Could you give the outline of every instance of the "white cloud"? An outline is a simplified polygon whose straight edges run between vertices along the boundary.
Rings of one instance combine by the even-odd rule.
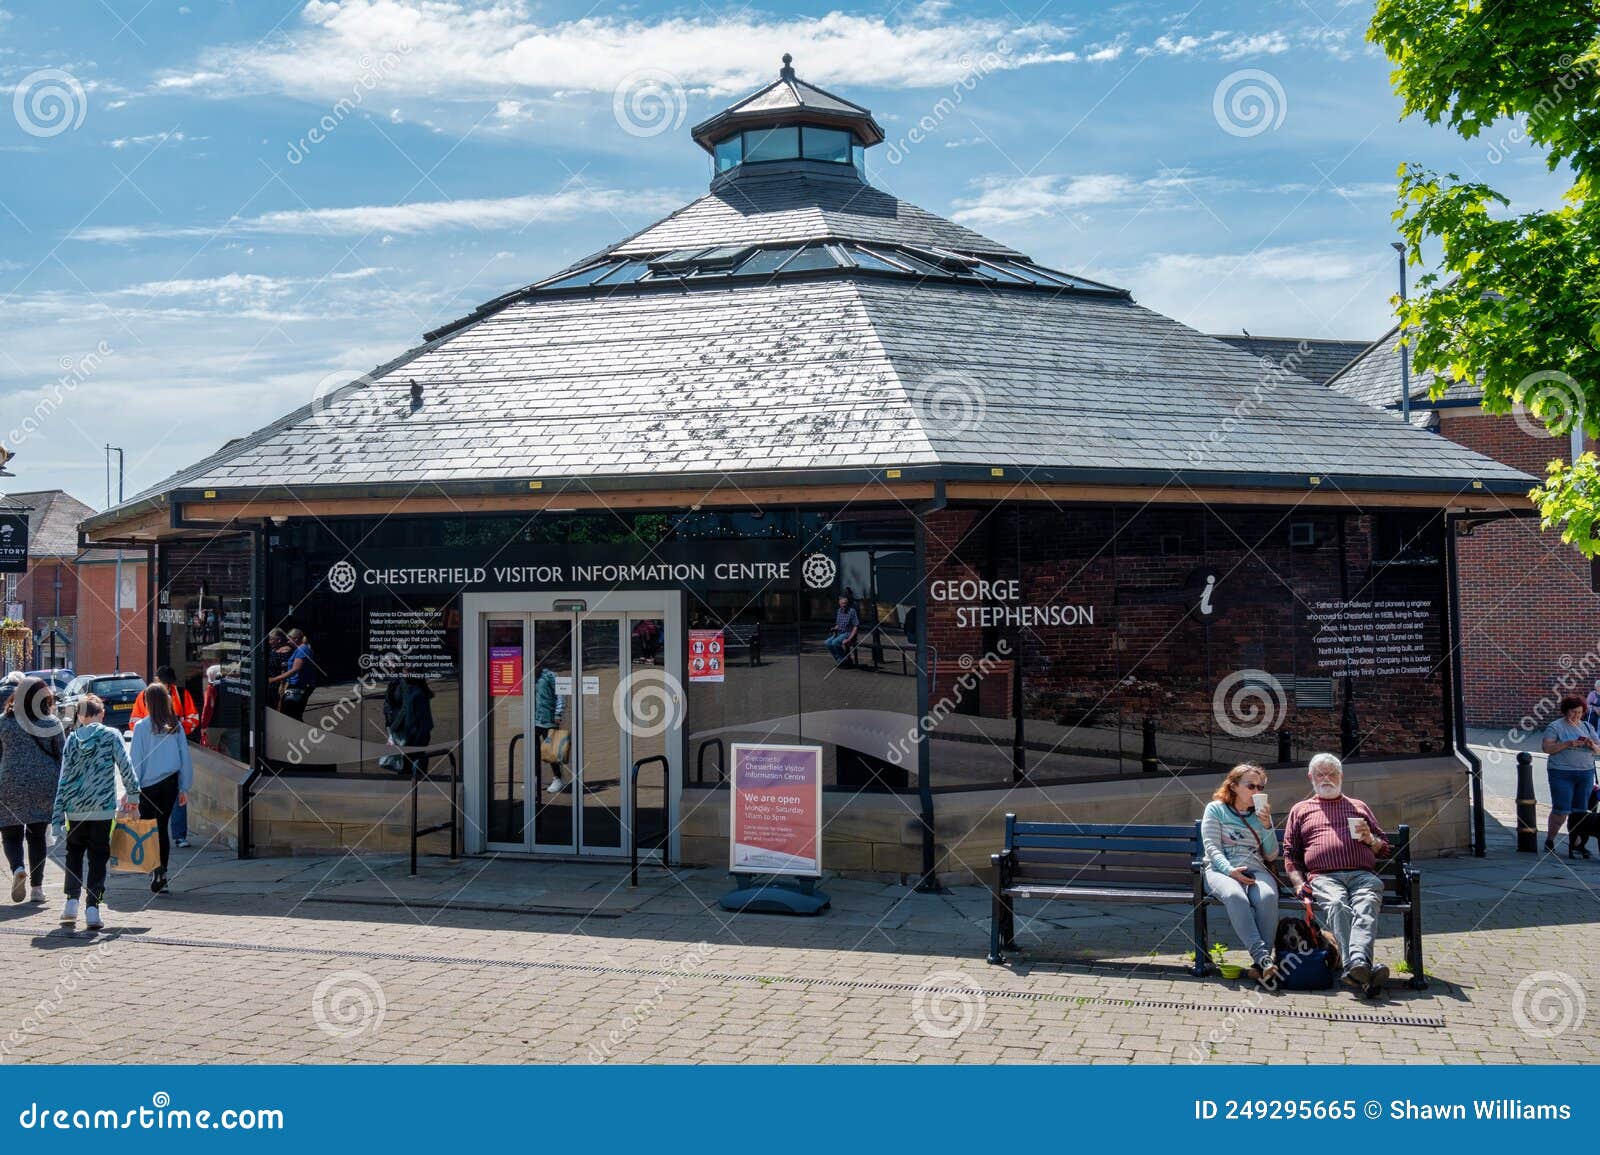
[[[1215,216],[1235,198],[1251,196],[1291,197],[1300,200],[1313,196],[1358,200],[1394,200],[1397,186],[1387,182],[1354,182],[1337,185],[1307,182],[1254,183],[1242,179],[1182,169],[1166,169],[1151,177],[1139,179],[1120,174],[1091,174],[1071,177],[1058,174],[1039,174],[1016,177],[990,177],[976,182],[977,194],[952,201],[951,218],[978,228],[1063,217],[1079,210],[1121,206],[1144,211],[1178,209],[1189,211],[1204,207]]]
[[[1394,265],[1392,254],[1343,244],[1307,243],[1225,253],[1168,252],[1154,254],[1133,268],[1114,271],[1107,279],[1130,288],[1141,303],[1207,332],[1239,332],[1242,328],[1259,335],[1372,338],[1391,322],[1388,297]]]
[[[1014,178],[991,178],[981,182],[976,196],[955,200],[951,218],[967,225],[986,226],[1010,224],[1025,220],[1049,217],[1087,206],[1112,204],[1125,201],[1137,194],[1140,184],[1124,176],[1112,174],[1091,174],[1080,176],[1039,175]]]
[[[120,150],[130,146],[161,145],[170,142],[176,143],[202,141],[210,138],[203,136],[189,136],[181,131],[162,131],[157,133],[119,138],[107,141],[112,148]]]
[[[148,225],[89,227],[72,234],[74,239],[92,242],[128,242],[141,239],[236,234],[270,234],[316,236],[360,236],[380,231],[386,244],[394,234],[416,234],[466,228],[485,230],[512,229],[575,219],[596,212],[636,217],[641,214],[666,212],[681,206],[686,198],[680,194],[655,190],[632,192],[573,185],[552,194],[497,198],[279,211],[248,218],[236,218],[215,226],[193,225],[178,226]]]
[[[992,71],[1079,59],[1067,46],[1071,30],[1043,23],[1020,27],[1001,19],[952,17],[944,5],[922,5],[898,20],[834,11],[818,17],[765,18],[744,10],[714,15],[676,17],[650,22],[606,16],[541,24],[528,0],[504,0],[478,7],[456,0],[311,0],[302,11],[299,26],[267,41],[205,50],[191,69],[159,78],[161,88],[207,90],[226,95],[273,90],[316,100],[348,96],[354,87],[438,99],[502,99],[507,92],[610,93],[642,69],[667,72],[682,88],[720,94],[742,93],[774,78],[782,53],[791,52],[802,77],[826,85],[902,88],[949,85],[972,73],[974,58],[993,59]]]

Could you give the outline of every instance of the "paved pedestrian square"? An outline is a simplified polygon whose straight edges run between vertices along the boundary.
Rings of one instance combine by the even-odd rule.
[[[1394,984],[1381,1002],[1363,1002],[1349,992],[1263,994],[1245,984],[1187,975],[1188,913],[1180,908],[1037,908],[1018,919],[1025,955],[1007,968],[985,965],[988,895],[974,886],[936,895],[869,881],[829,880],[833,910],[815,919],[726,914],[715,903],[729,883],[723,871],[647,869],[632,891],[621,867],[492,859],[427,859],[413,880],[401,855],[238,860],[222,850],[179,851],[170,898],[153,899],[135,876],[114,876],[107,934],[58,929],[59,870],[49,871],[50,904],[0,906],[0,955],[6,969],[0,1051],[9,1062],[131,1061],[576,1063],[1055,1062],[1072,1063],[1305,1062],[1579,1062],[1600,1060],[1589,1003],[1600,989],[1600,862],[1515,854],[1507,800],[1493,799],[1492,856],[1424,861],[1428,990]],[[1378,956],[1394,968],[1400,959],[1397,920],[1383,919]]]

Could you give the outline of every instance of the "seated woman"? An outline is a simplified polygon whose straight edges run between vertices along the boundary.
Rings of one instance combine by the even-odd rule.
[[[1255,799],[1263,791],[1267,781],[1264,769],[1254,764],[1240,764],[1229,771],[1202,814],[1201,833],[1205,863],[1204,882],[1209,893],[1222,902],[1235,931],[1255,963],[1247,973],[1263,985],[1270,986],[1279,978],[1271,947],[1278,917],[1278,888],[1268,864],[1279,857],[1280,851],[1269,808],[1256,806]]]

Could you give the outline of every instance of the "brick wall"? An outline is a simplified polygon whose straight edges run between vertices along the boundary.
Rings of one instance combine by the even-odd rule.
[[[125,599],[120,614],[121,643],[119,660],[116,643],[117,619],[114,596],[117,568],[114,563],[95,562],[78,566],[80,590],[76,645],[76,670],[81,673],[105,673],[128,671],[145,676],[147,672],[147,636],[145,604],[145,565],[142,552],[123,562],[124,585],[131,579],[137,597],[131,604]]]
[[[1513,727],[1526,715],[1542,724],[1550,715],[1536,703],[1569,687],[1589,687],[1600,674],[1600,596],[1593,592],[1590,563],[1553,533],[1540,532],[1536,517],[1483,526],[1458,541],[1466,714],[1470,726]],[[1567,439],[1530,436],[1511,416],[1494,416],[1472,409],[1442,411],[1441,433],[1452,440],[1539,477],[1551,459],[1569,457]]]

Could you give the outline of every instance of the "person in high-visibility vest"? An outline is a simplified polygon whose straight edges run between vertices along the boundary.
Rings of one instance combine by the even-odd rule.
[[[158,667],[155,681],[168,689],[174,712],[177,716],[186,736],[191,736],[198,730],[200,723],[200,714],[192,695],[180,685],[174,668],[168,664]],[[144,692],[140,691],[133,704],[129,721],[129,730],[141,718],[148,716]]]
[[[173,710],[186,738],[192,737],[200,728],[200,714],[192,695],[180,685],[174,667],[164,664],[157,669],[156,683],[167,688]],[[183,803],[176,806],[171,816],[171,842],[182,849],[190,845],[187,838],[187,804]],[[145,692],[141,691],[134,701],[129,720],[129,729],[149,713],[145,703]]]

